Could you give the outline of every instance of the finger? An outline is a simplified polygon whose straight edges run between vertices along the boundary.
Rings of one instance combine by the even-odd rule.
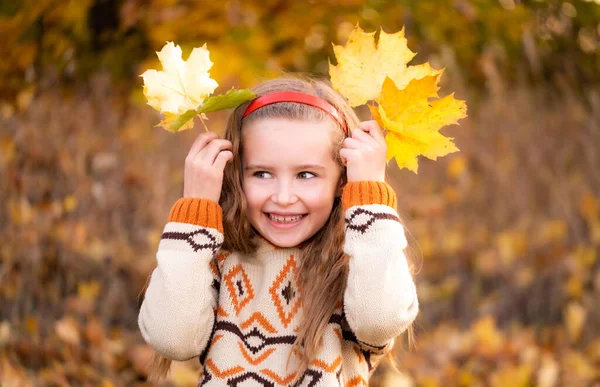
[[[210,165],[214,164],[217,157],[221,151],[227,150],[232,151],[232,144],[230,141],[222,139],[214,139],[200,152],[198,153],[198,157],[199,157]]]
[[[365,146],[363,144],[360,140],[354,138],[348,137],[344,139],[342,146],[343,148],[352,149],[359,149]]]
[[[214,139],[219,138],[217,134],[213,132],[207,132],[209,133],[204,132],[199,135],[195,140],[190,149],[188,156],[193,157],[201,151],[209,143]]]
[[[359,126],[361,128],[367,132],[375,139],[380,143],[385,142],[385,140],[383,132],[377,121],[373,120],[368,120],[370,121],[365,121],[360,123]]]
[[[362,143],[367,144],[373,147],[379,146],[379,142],[374,138],[367,132],[363,128],[359,127],[355,128],[352,132],[352,138]]]
[[[353,129],[351,133],[351,137],[355,139],[364,139],[368,137],[369,137],[365,130],[360,127],[357,127]]]
[[[347,162],[351,161],[354,159],[357,152],[357,150],[356,149],[352,149],[342,148],[339,153],[340,153],[341,158]]]
[[[229,150],[222,150],[224,151],[220,151],[215,160],[214,166],[217,168],[222,171],[225,167],[227,163],[233,159],[233,153]]]

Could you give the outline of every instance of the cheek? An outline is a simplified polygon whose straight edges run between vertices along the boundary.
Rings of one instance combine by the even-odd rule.
[[[265,193],[264,187],[257,186],[257,185],[245,182],[243,188],[247,203],[251,210],[256,208],[262,206],[265,200]]]
[[[313,189],[304,193],[305,194],[301,197],[306,205],[315,209],[320,209],[331,208],[334,198],[335,191],[329,187],[323,187],[321,190],[317,189]]]

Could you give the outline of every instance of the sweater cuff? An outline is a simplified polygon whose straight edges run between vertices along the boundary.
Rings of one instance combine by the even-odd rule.
[[[169,222],[178,222],[192,224],[209,228],[214,228],[223,234],[222,209],[218,203],[207,199],[197,198],[180,198],[173,206],[170,212],[169,218]]]
[[[382,204],[396,209],[396,195],[392,188],[385,182],[373,181],[360,181],[358,182],[350,182],[344,187],[342,195],[342,204],[344,209],[347,209],[353,206],[373,204]]]

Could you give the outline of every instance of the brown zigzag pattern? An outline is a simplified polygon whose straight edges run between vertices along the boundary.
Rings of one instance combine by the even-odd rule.
[[[247,371],[242,374],[227,380],[226,385],[232,387],[236,387],[245,382],[251,380],[258,383],[257,386],[266,387],[275,387],[275,383],[272,382],[255,372]],[[323,377],[323,373],[309,368],[303,375],[293,386],[294,387],[300,386],[307,380],[308,382],[307,387],[315,387]],[[266,369],[261,372],[267,376],[275,380],[279,385],[283,384],[280,382],[288,383],[295,374],[294,373],[286,378],[282,379],[271,371]],[[237,368],[235,369],[224,371],[219,370],[212,364],[207,364],[211,371],[215,371],[219,374],[215,374],[218,378],[223,379],[221,376],[227,377],[226,373],[236,372]],[[212,375],[205,369],[204,376],[202,381],[199,386],[205,385],[208,381],[212,379]]]
[[[217,243],[216,238],[208,231],[204,229],[200,229],[193,232],[164,232],[161,238],[164,239],[175,240],[179,240],[187,242],[192,248],[196,252],[202,249],[211,249],[215,253],[220,248],[221,244]],[[205,236],[209,239],[209,243],[200,244],[196,243],[193,238],[200,234]]]
[[[346,228],[363,233],[365,233],[372,224],[377,220],[382,220],[386,219],[395,221],[400,223],[400,219],[397,215],[386,213],[377,213],[363,209],[364,208],[359,208],[355,210],[350,216],[345,218]],[[369,220],[365,223],[358,225],[353,223],[356,217],[362,215],[369,215]]]
[[[218,321],[216,325],[216,331],[220,330],[229,332],[234,334],[240,338],[244,344],[246,348],[250,350],[255,355],[260,351],[269,345],[286,344],[293,344],[296,338],[296,335],[275,336],[267,337],[255,327],[247,334],[243,334],[237,325],[226,321]],[[248,340],[251,336],[260,340],[260,345],[251,345]]]
[[[253,372],[247,372],[239,376],[231,379],[227,381],[227,386],[236,387],[243,383],[247,380],[251,379],[258,383],[257,386],[268,387],[274,387],[274,383],[264,378],[258,374]]]
[[[308,369],[302,376],[293,386],[295,387],[299,386],[303,384],[306,378],[310,377],[311,378],[307,385],[307,387],[312,387],[316,386],[318,382],[322,379],[323,375],[323,373],[312,369]]]

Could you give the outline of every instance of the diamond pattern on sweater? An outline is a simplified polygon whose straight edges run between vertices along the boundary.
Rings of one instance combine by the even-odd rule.
[[[281,322],[286,329],[296,315],[302,304],[302,301],[300,296],[301,290],[298,285],[298,272],[295,257],[291,255],[279,273],[269,289],[269,293],[274,304]]]
[[[231,269],[224,277],[225,283],[235,310],[237,316],[239,316],[240,311],[254,298],[254,291],[251,283],[246,273],[241,264],[238,264]]]
[[[255,355],[268,346],[286,344],[293,344],[297,336],[293,335],[272,336],[260,331],[257,326],[254,326],[250,332],[244,334],[236,324],[225,321],[218,321],[216,325],[216,331],[226,331],[235,334],[244,343],[245,347]]]
[[[377,220],[384,220],[384,219],[396,221],[400,223],[400,220],[398,216],[394,214],[383,212],[376,212],[364,209],[359,207],[352,211],[350,215],[347,215],[345,221],[346,225],[346,229],[357,231],[363,234],[366,233],[370,226]]]
[[[167,296],[168,305],[182,305],[172,309],[173,315],[192,304],[202,300],[202,322],[214,312],[214,323],[197,326],[206,343],[190,340],[184,344],[186,352],[199,348],[203,373],[200,382],[203,387],[237,386],[310,387],[334,386],[339,387],[365,386],[374,367],[390,348],[393,341],[383,335],[373,340],[379,347],[362,342],[355,336],[343,312],[351,313],[357,329],[379,320],[379,316],[362,316],[354,298],[343,300],[340,293],[335,301],[335,309],[323,331],[323,348],[309,360],[309,369],[301,374],[297,368],[299,364],[293,343],[297,340],[298,328],[303,316],[302,304],[303,296],[298,273],[302,248],[279,249],[259,240],[257,251],[251,254],[221,250],[214,251],[213,240],[221,249],[224,237],[218,230],[186,223],[170,222],[166,227],[159,249],[157,270],[164,271],[166,275],[154,275],[152,281],[164,286],[191,286],[194,290],[181,304],[177,292],[155,292]],[[352,292],[368,297],[361,300],[390,301],[377,298],[382,294],[402,294],[407,293],[407,297],[416,297],[410,289],[393,293],[387,288],[370,294],[364,292],[372,288],[361,287],[374,279],[362,274],[372,271],[363,269],[367,267],[380,274],[402,276],[402,281],[386,281],[379,284],[405,283],[405,266],[379,273],[386,268],[387,258],[404,264],[402,250],[406,245],[403,230],[392,207],[380,204],[346,207],[345,260],[359,264],[353,269],[359,280],[352,282]],[[390,321],[381,321],[395,331],[403,329],[412,321]],[[161,315],[160,305],[154,304],[155,311],[140,316],[151,322],[153,316]],[[181,266],[189,260],[193,262],[189,270]],[[381,253],[387,254],[379,259],[370,259]],[[168,318],[172,313],[161,313]],[[374,282],[382,277],[376,274]],[[293,361],[285,362],[290,355]]]
[[[185,242],[196,252],[205,249],[212,250],[215,254],[220,247],[221,243],[214,234],[214,232],[209,229],[201,228],[191,232],[168,231],[164,231],[160,239]]]

